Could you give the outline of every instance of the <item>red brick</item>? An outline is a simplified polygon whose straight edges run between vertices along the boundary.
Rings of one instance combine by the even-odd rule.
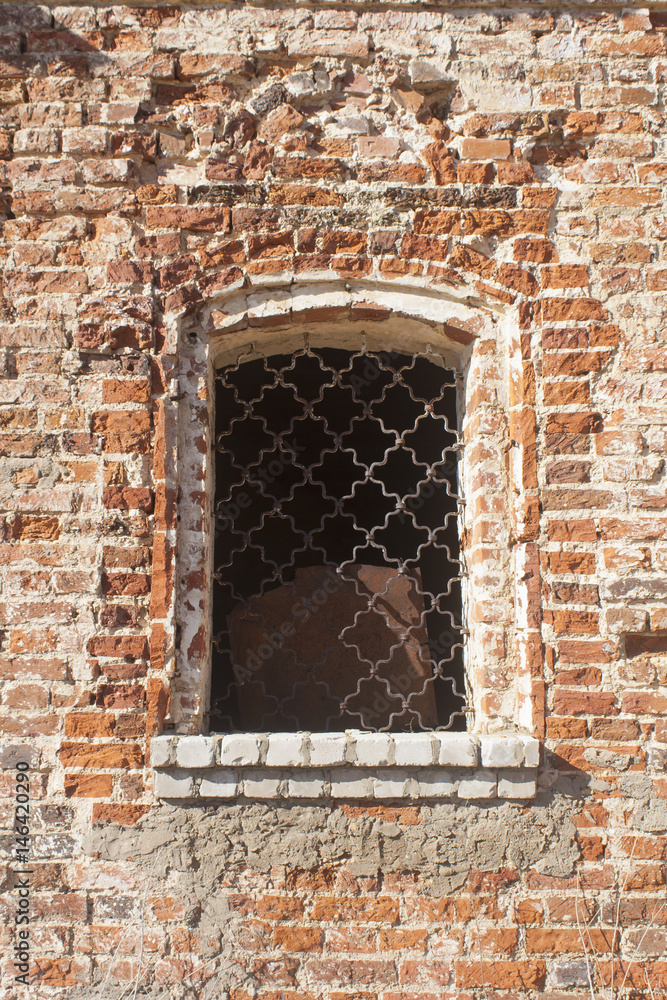
[[[143,766],[143,755],[139,746],[130,744],[107,743],[103,744],[78,743],[64,741],[58,753],[64,766],[77,767],[83,767],[91,769],[124,768],[137,768]]]
[[[89,639],[86,648],[93,656],[106,656],[140,658],[145,658],[148,653],[148,644],[146,638],[142,636],[122,635],[100,636]]]
[[[230,228],[231,215],[229,208],[219,207],[156,206],[146,208],[146,224],[149,229],[165,229],[171,227],[177,229],[187,229],[198,231],[227,232]]]
[[[546,964],[541,961],[527,961],[523,960],[507,961],[485,961],[484,963],[458,960],[454,964],[457,984],[464,988],[473,988],[483,986],[517,990],[540,989],[544,984],[546,976]]]
[[[543,287],[548,288],[588,287],[589,280],[588,267],[585,265],[551,265],[543,267],[540,271],[540,280]]]
[[[335,958],[329,959],[309,959],[306,964],[307,973],[310,979],[324,984],[331,983],[358,986],[372,985],[376,983],[380,985],[392,985],[395,981],[395,969],[392,961],[348,959]]]
[[[114,486],[106,486],[103,492],[103,502],[105,507],[112,509],[135,510],[142,510],[150,513],[153,508],[153,495],[151,489]]]
[[[65,719],[65,735],[76,737],[105,737],[113,735],[116,723],[115,717],[101,713],[89,713],[82,712],[69,714]]]
[[[479,162],[459,161],[456,165],[458,182],[464,184],[489,184],[493,183],[495,176],[495,165],[491,162]]]
[[[451,156],[444,144],[434,143],[421,150],[421,156],[427,163],[431,171],[435,185],[445,185],[456,183],[457,179],[457,172]]]
[[[136,411],[98,411],[93,416],[91,424],[92,431],[101,435],[103,439],[103,450],[110,452],[132,452],[145,453],[149,451],[150,417],[146,411]]]
[[[21,541],[48,541],[57,540],[60,536],[59,518],[55,516],[16,514],[11,523],[11,537]]]
[[[73,774],[71,775],[66,775],[64,788],[66,797],[81,797],[108,798],[111,796],[113,785],[113,779],[111,775],[85,775]]]
[[[300,927],[289,926],[275,928],[273,934],[274,947],[289,952],[306,952],[321,951],[323,946],[323,932],[319,929]]]
[[[449,984],[452,969],[450,960],[444,959],[427,959],[422,958],[403,961],[400,966],[399,977],[401,984],[411,986],[434,987],[443,986]]]
[[[553,627],[555,632],[563,634],[574,634],[597,633],[599,629],[599,614],[591,612],[567,611],[554,611],[553,616]]]
[[[612,715],[617,713],[616,698],[613,693],[599,693],[583,691],[573,691],[557,690],[554,697],[554,714],[568,716],[591,715]]]
[[[507,160],[511,154],[512,148],[512,143],[508,140],[465,138],[461,142],[461,155],[463,159],[502,160]]]
[[[550,298],[544,300],[542,304],[542,314],[544,322],[584,322],[588,320],[601,320],[605,318],[604,310],[600,303],[596,300],[580,298],[574,299]]]
[[[533,275],[528,271],[516,266],[508,264],[504,264],[499,267],[496,280],[505,285],[523,294],[531,297],[536,295],[539,289],[537,281]]]
[[[104,825],[112,823],[124,826],[134,826],[150,810],[150,806],[137,804],[116,804],[96,802],[93,806],[93,824]]]
[[[626,692],[621,696],[621,711],[625,713],[639,715],[664,715],[667,710],[667,696],[651,691],[636,691]]]
[[[119,573],[103,574],[102,581],[102,590],[104,594],[118,596],[118,595],[135,596],[147,596],[150,591],[150,578],[144,574],[126,573]]]
[[[257,915],[266,919],[274,920],[294,920],[303,917],[304,905],[302,900],[296,897],[280,896],[265,896],[257,900]]]
[[[251,235],[248,239],[248,254],[250,258],[263,259],[267,257],[280,257],[294,252],[294,233],[290,230],[275,233]]]
[[[551,930],[544,928],[527,928],[525,932],[526,936],[526,948],[528,952],[560,954],[567,953],[587,953],[589,948],[594,948],[597,954],[617,950],[619,940],[618,936],[612,929],[606,930],[592,928],[586,930],[586,936],[582,941],[582,935],[578,929],[566,930]]]
[[[446,260],[449,248],[447,241],[440,241],[439,239],[425,236],[419,236],[408,233],[406,233],[403,238],[400,249],[400,254],[404,259],[415,258],[423,260],[431,260],[442,261]]]
[[[83,983],[89,982],[90,966],[88,960],[76,958],[49,958],[40,956],[36,959],[31,972],[45,988],[55,988],[59,989],[79,987]]]
[[[145,689],[139,685],[123,684],[104,684],[98,686],[96,694],[96,703],[98,707],[109,710],[130,709],[139,710],[143,708],[145,703]]]
[[[316,900],[311,911],[311,919],[321,921],[360,920],[365,923],[378,921],[387,924],[395,923],[398,918],[398,910],[397,901],[391,897],[381,897],[369,898],[321,897]]]

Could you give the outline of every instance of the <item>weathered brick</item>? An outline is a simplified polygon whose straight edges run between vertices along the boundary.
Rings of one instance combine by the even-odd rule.
[[[82,767],[93,769],[137,768],[143,765],[143,755],[139,746],[130,744],[100,744],[80,743],[64,741],[59,752],[60,760],[65,767]]]
[[[98,411],[92,415],[91,428],[93,432],[102,435],[104,450],[110,452],[135,452],[144,453],[149,450],[150,420],[149,414],[144,411]]]

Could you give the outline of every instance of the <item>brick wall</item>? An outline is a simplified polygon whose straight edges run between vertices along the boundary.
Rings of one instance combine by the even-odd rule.
[[[661,6],[415,3],[408,9],[386,0],[378,4],[131,6],[0,5],[0,206],[3,246],[0,309],[0,433],[2,508],[0,707],[4,829],[11,831],[14,761],[29,752],[32,763],[32,996],[121,997],[129,986],[155,998],[229,996],[233,1000],[396,1000],[483,996],[575,998],[616,985],[654,996],[667,989],[665,882],[667,708],[667,522],[664,472],[667,414],[664,89],[667,76],[667,16]],[[207,631],[187,624],[207,594],[202,565],[208,486],[182,444],[209,433],[208,380],[193,343],[224,353],[227,345],[307,330],[362,329],[377,338],[398,336],[407,299],[428,335],[476,357],[479,387],[469,399],[468,447],[487,453],[474,496],[483,516],[475,539],[481,599],[470,606],[489,668],[477,704],[479,729],[515,724],[545,740],[536,803],[230,803],[198,806],[155,800],[148,759],[151,736],[202,716],[197,679],[205,668]],[[6,875],[2,975],[7,997],[23,996],[12,962],[17,876]],[[200,392],[195,431],[179,418],[179,400],[196,383]],[[487,552],[511,549],[517,590]],[[491,329],[504,329],[506,352],[483,361]]]

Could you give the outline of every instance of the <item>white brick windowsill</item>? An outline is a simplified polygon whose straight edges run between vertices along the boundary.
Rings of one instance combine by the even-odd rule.
[[[536,794],[536,769],[539,762],[539,743],[534,737],[513,733],[477,736],[454,733],[372,733],[349,731],[342,733],[288,733],[199,736],[165,735],[152,739],[151,748],[155,795],[162,798],[392,798],[451,798],[460,800],[503,798],[529,799]]]

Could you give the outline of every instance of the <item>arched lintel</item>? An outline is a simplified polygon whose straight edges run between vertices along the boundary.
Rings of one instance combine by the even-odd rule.
[[[308,283],[289,280],[265,286],[230,288],[225,295],[209,300],[200,315],[201,331],[208,335],[213,363],[218,366],[231,362],[251,343],[260,343],[265,352],[274,340],[282,352],[302,342],[303,332],[310,332],[313,345],[356,346],[363,335],[369,349],[427,350],[442,357],[447,365],[458,367],[468,358],[476,339],[489,337],[498,318],[498,311],[479,301],[465,301],[439,289],[377,281],[351,282],[322,280]]]

